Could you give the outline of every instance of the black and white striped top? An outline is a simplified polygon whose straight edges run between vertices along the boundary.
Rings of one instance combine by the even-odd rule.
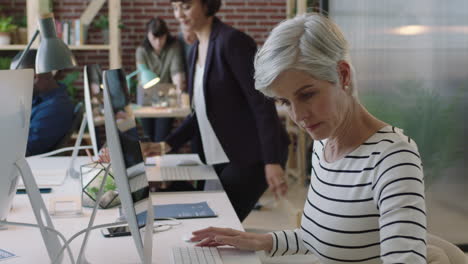
[[[269,256],[276,256],[296,254],[314,254],[324,263],[426,263],[426,222],[423,172],[421,161],[415,142],[403,134],[400,129],[388,126],[381,129],[355,150],[338,161],[331,163],[325,161],[323,151],[325,141],[315,141],[312,162],[311,182],[305,205],[300,229],[276,232],[272,233],[274,244]]]

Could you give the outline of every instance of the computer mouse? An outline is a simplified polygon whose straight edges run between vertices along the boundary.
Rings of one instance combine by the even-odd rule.
[[[176,163],[177,166],[196,166],[200,165],[197,161],[191,160],[181,160]]]

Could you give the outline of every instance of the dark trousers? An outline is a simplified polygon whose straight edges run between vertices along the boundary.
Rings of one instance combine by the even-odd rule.
[[[224,189],[225,190],[236,213],[241,222],[246,218],[268,186],[265,177],[264,164],[257,164],[245,166],[241,166],[230,163],[220,164],[214,165],[214,168],[219,177]]]
[[[164,140],[169,134],[171,132],[172,126],[174,119],[172,118],[142,118],[141,121],[143,128],[145,136],[149,138],[151,141],[155,142],[159,142]]]

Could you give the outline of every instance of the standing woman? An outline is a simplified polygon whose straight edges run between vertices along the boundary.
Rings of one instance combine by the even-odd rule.
[[[191,96],[194,111],[174,133],[170,135],[162,145],[167,149],[176,149],[192,138],[201,143],[198,152],[208,165],[213,165],[232,204],[240,220],[244,220],[268,186],[278,195],[285,195],[287,188],[282,167],[286,163],[288,139],[287,135],[279,120],[273,101],[267,99],[254,88],[254,70],[253,63],[257,45],[251,37],[225,24],[215,16],[221,5],[221,0],[195,0],[189,1],[171,0],[175,16],[184,27],[195,32],[198,40],[194,44],[189,55],[188,91]]]
[[[160,79],[160,83],[171,83],[175,84],[178,91],[184,91],[186,86],[185,81],[185,74],[183,54],[182,48],[176,38],[171,35],[164,20],[158,17],[154,17],[146,25],[146,35],[141,46],[136,49],[136,59],[137,69],[145,67],[154,72]],[[161,141],[169,134],[172,127],[173,118],[148,118],[142,120],[146,136],[150,137],[154,141]],[[143,88],[139,87],[138,94],[139,101],[142,102],[143,96]]]

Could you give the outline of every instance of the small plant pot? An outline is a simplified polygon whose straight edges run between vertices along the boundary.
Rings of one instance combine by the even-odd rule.
[[[102,29],[102,33],[104,44],[109,44],[109,31],[108,29],[104,29],[103,31]]]
[[[0,32],[0,45],[9,45],[11,42],[11,38],[10,33],[6,32]]]
[[[18,28],[16,33],[17,37],[17,43],[20,44],[27,44],[27,28],[19,27],[21,28]]]

